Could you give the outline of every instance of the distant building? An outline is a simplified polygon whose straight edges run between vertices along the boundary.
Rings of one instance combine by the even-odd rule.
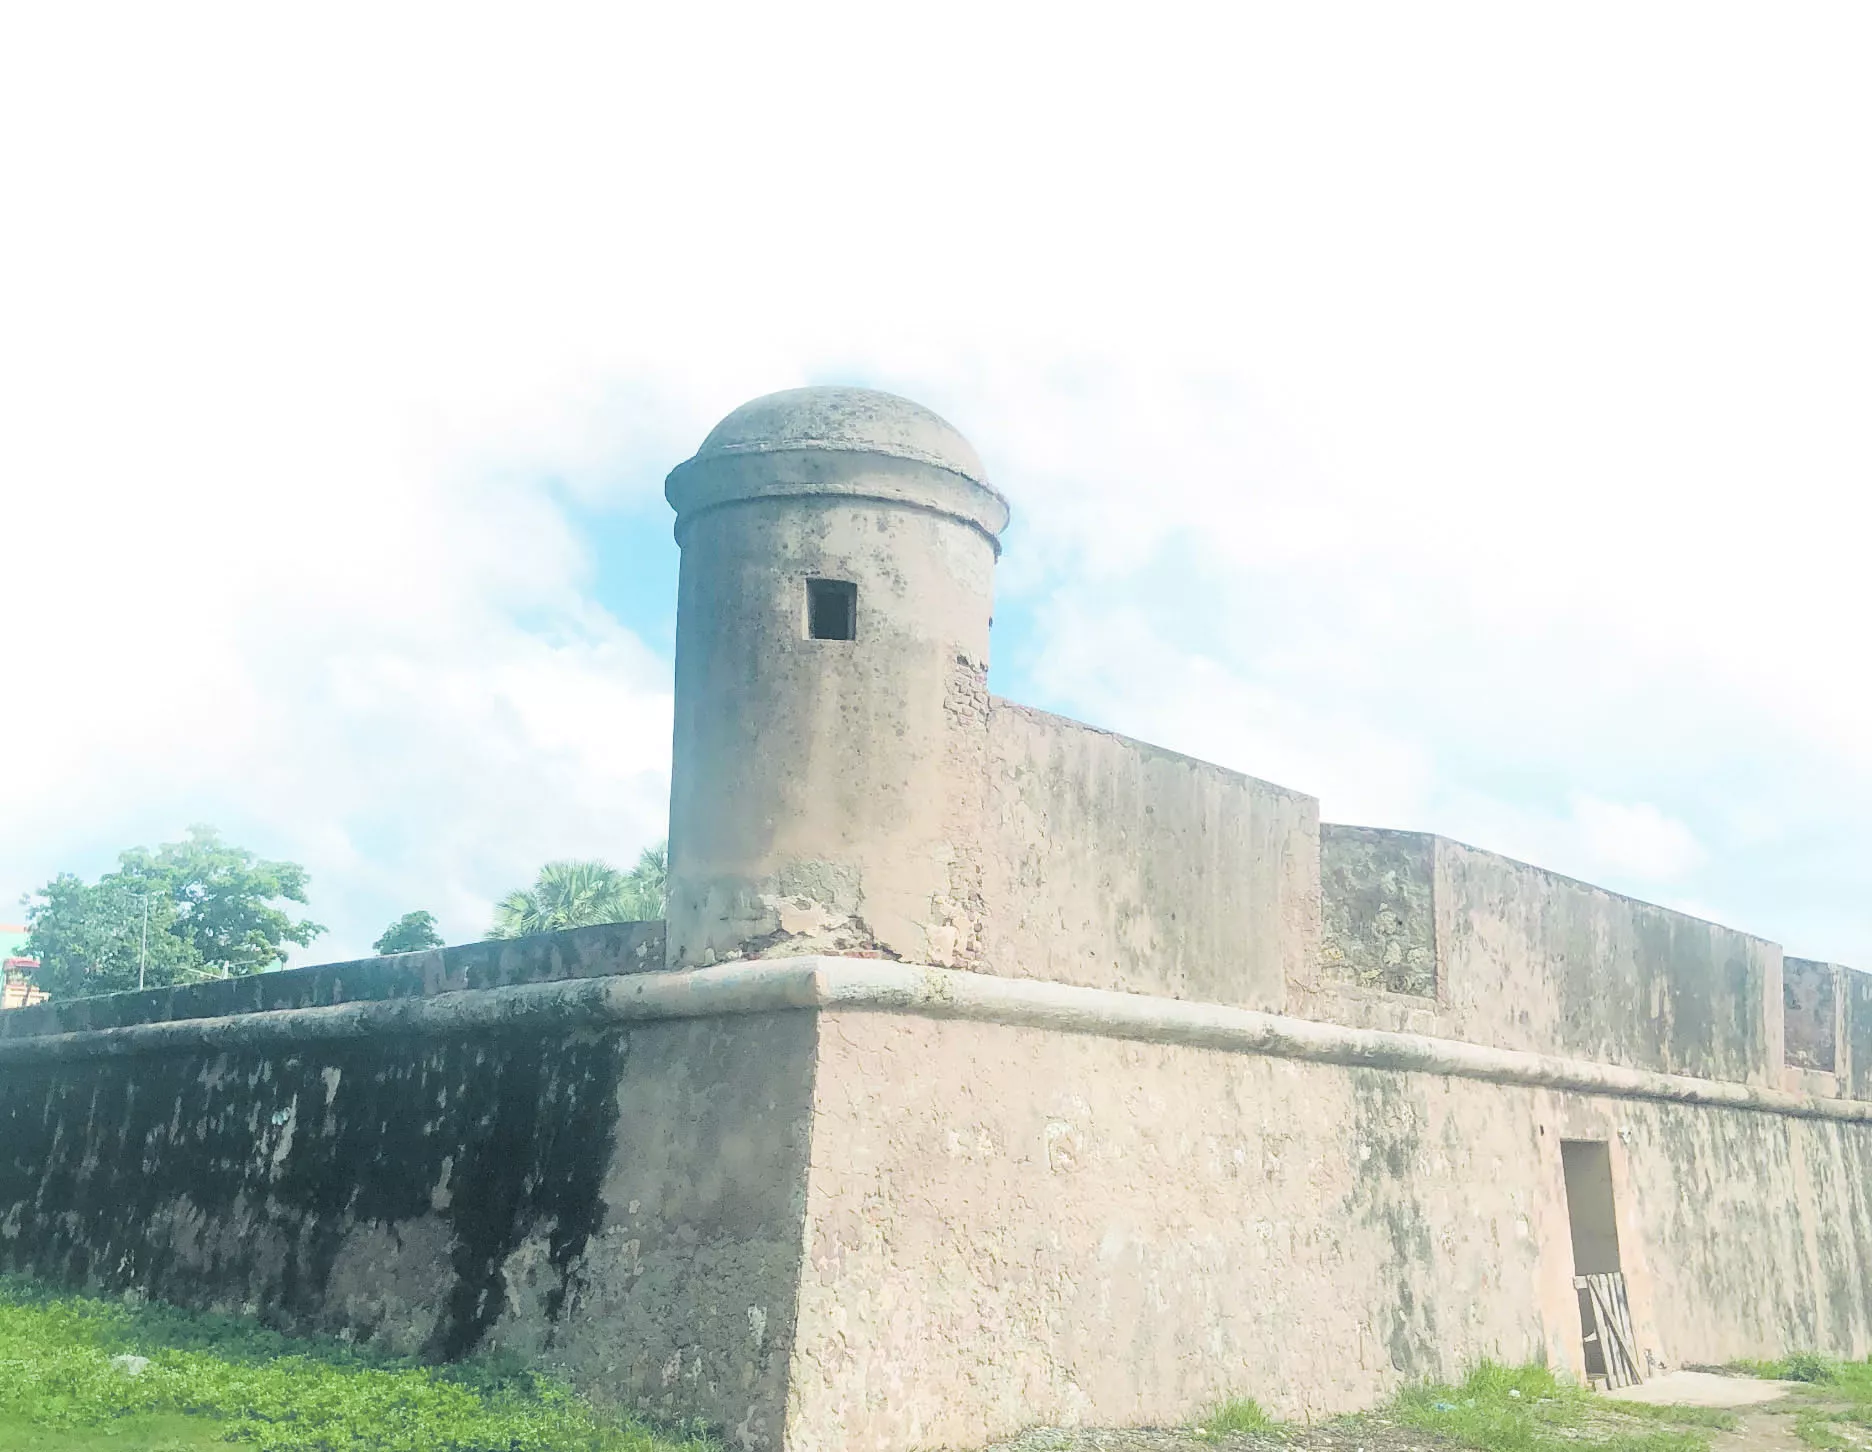
[[[39,960],[24,955],[29,933],[24,925],[0,924],[0,1009],[9,1009],[31,1005],[45,1000],[48,995],[35,984],[34,975],[40,966]]]

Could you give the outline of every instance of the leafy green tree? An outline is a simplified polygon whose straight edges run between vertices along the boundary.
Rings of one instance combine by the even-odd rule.
[[[149,986],[261,971],[286,961],[286,944],[308,945],[325,928],[309,920],[295,919],[274,902],[305,903],[307,872],[299,864],[266,860],[222,841],[212,828],[197,826],[180,842],[122,852],[118,870],[89,885],[73,874],[61,874],[28,901],[29,952],[42,961],[37,981],[55,996],[78,996],[137,987],[140,963]]]
[[[114,873],[92,885],[73,874],[62,873],[28,900],[28,954],[41,960],[35,982],[54,997],[80,996],[138,987],[140,965],[145,965],[148,985],[164,985],[207,976],[191,944],[173,931],[177,914],[174,899],[144,883]]]
[[[667,842],[644,848],[636,864],[625,876],[631,916],[628,920],[645,921],[665,918],[667,910]]]
[[[661,845],[643,850],[635,867],[628,873],[597,859],[553,861],[543,866],[533,886],[512,891],[498,903],[491,938],[509,938],[605,923],[649,920],[663,916],[665,899],[666,849]]]
[[[122,856],[123,871],[168,889],[178,907],[175,931],[193,945],[203,966],[219,976],[251,974],[286,962],[286,942],[304,946],[326,929],[308,920],[295,920],[271,903],[276,900],[305,904],[308,874],[300,864],[260,859],[249,850],[222,843],[212,827],[191,827],[184,842],[163,845],[153,854],[138,848]]]
[[[417,910],[405,914],[389,926],[372,947],[380,954],[395,954],[444,947],[444,941],[438,930],[434,916],[425,910]]]

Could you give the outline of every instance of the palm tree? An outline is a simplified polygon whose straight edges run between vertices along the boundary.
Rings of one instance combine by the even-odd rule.
[[[597,924],[649,920],[664,915],[666,848],[661,844],[645,849],[631,872],[624,872],[599,859],[561,860],[544,864],[533,886],[508,893],[497,905],[491,938],[511,938]]]
[[[633,920],[648,920],[663,919],[667,910],[667,841],[643,849],[635,866],[625,876]]]

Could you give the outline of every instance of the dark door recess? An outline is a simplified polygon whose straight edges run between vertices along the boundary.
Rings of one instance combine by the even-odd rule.
[[[1620,1260],[1609,1145],[1600,1141],[1562,1141],[1561,1149],[1574,1264],[1574,1284],[1579,1301],[1587,1373],[1616,1388],[1642,1381]]]

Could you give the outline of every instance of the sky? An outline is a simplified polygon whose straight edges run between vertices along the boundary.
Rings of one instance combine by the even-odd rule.
[[[661,481],[728,409],[759,393],[816,382],[881,386],[934,407],[970,437],[1015,510],[998,576],[993,689],[1317,795],[1326,819],[1436,831],[1872,970],[1872,505],[1872,13],[1860,4],[1290,5],[551,5],[12,6],[0,31],[0,663],[0,920],[59,870],[91,875],[198,822],[311,870],[311,915],[330,929],[294,962],[353,957],[405,910],[432,910],[451,942],[481,936],[495,900],[556,856],[629,861],[665,830],[676,553]]]

